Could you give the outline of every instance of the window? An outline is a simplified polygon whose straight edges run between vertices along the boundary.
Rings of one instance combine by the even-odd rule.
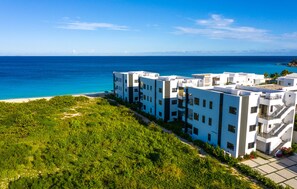
[[[163,92],[162,88],[159,88],[159,93],[162,93]]]
[[[200,102],[199,98],[194,98],[194,101],[195,105],[199,105],[199,100]]]
[[[172,100],[172,105],[173,105],[177,104],[177,100]]]
[[[172,88],[172,92],[177,92],[177,88]]]
[[[146,110],[146,105],[145,106],[144,104],[143,109]]]
[[[291,83],[288,83],[288,86],[291,86]]]
[[[138,92],[138,89],[136,88],[135,87],[134,92]]]
[[[138,97],[135,97],[135,101],[139,100],[138,99]]]
[[[159,112],[159,116],[162,116],[162,112]]]
[[[211,100],[209,103],[209,109],[212,109],[213,107],[213,102]]]
[[[269,128],[271,128],[271,124],[269,124]]]
[[[177,112],[175,111],[171,113],[172,116],[176,116],[177,114]]]
[[[198,129],[194,127],[193,133],[196,135],[198,135]]]
[[[248,143],[248,149],[254,148],[255,142],[250,142],[252,143]]]
[[[212,118],[209,118],[208,121],[208,125],[211,126],[212,124]]]
[[[236,115],[237,113],[237,108],[230,106],[229,109],[229,113]]]
[[[152,97],[150,97],[150,102],[152,102]]]
[[[255,131],[256,129],[256,125],[250,125],[249,128],[250,133],[251,131]]]
[[[270,112],[273,112],[273,106],[270,107]]]
[[[228,131],[234,133],[235,133],[235,126],[231,125],[228,125]]]
[[[125,78],[125,83],[127,83],[127,80]]]
[[[138,80],[134,80],[134,83],[138,83]]]
[[[251,107],[251,113],[257,113],[257,106],[253,107]]]
[[[150,113],[152,113],[152,108],[150,108]]]
[[[194,120],[197,120],[198,122],[199,118],[199,114],[195,113],[194,114]]]
[[[143,88],[146,89],[146,84],[143,84]]]
[[[205,123],[205,116],[202,116],[202,122]]]
[[[144,94],[143,99],[146,100],[146,95],[145,96]]]
[[[150,86],[150,91],[152,91],[152,86]]]
[[[208,134],[208,141],[211,141],[211,134]]]
[[[162,105],[162,100],[159,100],[159,105]]]
[[[227,148],[233,151],[234,149],[234,144],[227,142]]]
[[[125,92],[127,92],[127,88],[126,87]]]
[[[149,87],[151,86],[147,85],[147,90],[149,90]]]
[[[203,107],[206,107],[206,100],[203,100]]]
[[[149,101],[149,96],[147,96],[147,101]]]

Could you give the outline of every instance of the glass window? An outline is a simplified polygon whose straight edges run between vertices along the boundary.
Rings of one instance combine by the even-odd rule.
[[[211,126],[212,124],[212,118],[209,118],[208,121],[208,125]]]
[[[172,92],[177,92],[177,88],[172,88]]]
[[[257,113],[257,106],[253,107],[251,107],[251,113]]]
[[[205,116],[202,116],[202,123],[205,123]]]
[[[249,128],[250,133],[251,131],[255,131],[256,129],[256,125],[250,125]]]
[[[212,109],[213,107],[213,102],[211,100],[209,103],[209,108]]]
[[[206,100],[203,100],[203,107],[206,107]]]
[[[230,106],[229,109],[229,113],[236,115],[237,113],[237,108]]]
[[[208,134],[208,141],[211,141],[211,134]]]
[[[172,100],[172,105],[173,105],[177,104],[177,100]]]
[[[175,111],[171,113],[172,116],[176,116],[177,114],[177,112]]]
[[[198,122],[199,118],[199,114],[195,113],[194,114],[194,120],[197,120]]]
[[[200,102],[199,98],[194,98],[194,101],[195,105],[199,105],[199,100]]]
[[[233,144],[229,142],[227,142],[227,148],[233,151],[234,149],[234,144]]]
[[[198,129],[194,127],[193,133],[196,135],[198,135]]]
[[[162,116],[162,112],[159,112],[159,116]]]
[[[134,83],[138,83],[138,80],[134,80]]]
[[[231,125],[228,125],[228,131],[234,133],[235,133],[235,126]]]
[[[248,143],[248,149],[254,148],[255,144],[255,142],[250,142],[252,143]]]
[[[162,105],[162,100],[159,100],[159,105]]]
[[[159,93],[162,93],[163,92],[162,88],[159,88]]]

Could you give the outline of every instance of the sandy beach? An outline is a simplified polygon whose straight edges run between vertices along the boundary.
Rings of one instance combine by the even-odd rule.
[[[36,100],[44,99],[48,100],[56,96],[49,96],[47,97],[39,97],[25,98],[9,99],[0,100],[0,102],[17,103],[23,103]],[[89,98],[104,97],[105,95],[111,93],[109,92],[99,92],[95,93],[91,93],[81,94],[75,94],[70,96],[76,96],[74,97],[80,96],[84,96]],[[59,96],[65,96],[63,95],[56,95]]]

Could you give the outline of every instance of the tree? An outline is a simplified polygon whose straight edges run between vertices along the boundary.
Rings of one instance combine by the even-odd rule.
[[[279,73],[275,72],[277,73],[270,74],[270,77],[274,80],[278,78],[279,77]]]
[[[266,71],[264,74],[265,79],[266,78],[270,77],[269,76],[269,75]]]
[[[289,71],[285,69],[285,71],[284,69],[281,73],[281,76],[285,76],[293,72],[289,72]]]

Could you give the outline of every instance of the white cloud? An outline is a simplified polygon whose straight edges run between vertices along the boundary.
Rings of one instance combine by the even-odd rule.
[[[226,18],[225,18],[220,15],[214,14],[212,15],[211,15],[209,19],[200,19],[195,21],[195,22],[198,27],[182,27],[180,26],[174,28],[178,29],[176,33],[181,34],[192,34],[206,36],[213,39],[243,39],[257,41],[267,41],[271,40],[271,36],[269,35],[267,30],[246,26],[236,26],[234,25],[235,21],[234,19]]]
[[[58,28],[73,30],[87,30],[91,31],[100,29],[115,30],[120,31],[124,31],[128,30],[128,28],[127,26],[111,24],[112,23],[104,23],[92,22],[94,23],[86,22],[80,22],[76,21],[78,22],[71,22],[58,26]]]

